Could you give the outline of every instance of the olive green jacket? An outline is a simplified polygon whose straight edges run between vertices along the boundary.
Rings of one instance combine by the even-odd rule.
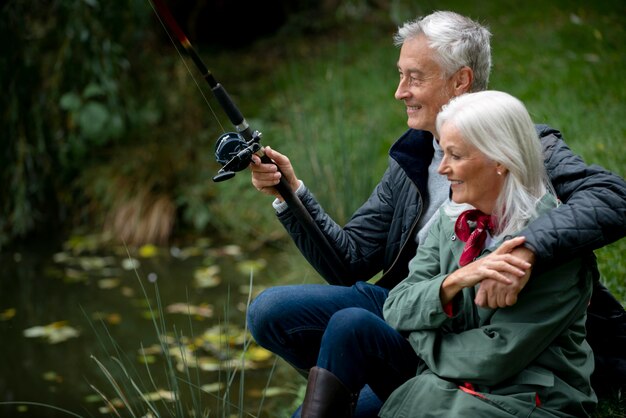
[[[465,244],[455,237],[453,222],[442,209],[426,240],[411,262],[409,276],[391,291],[384,307],[384,316],[389,324],[405,335],[423,362],[415,376],[395,391],[385,403],[380,413],[380,417],[583,417],[589,415],[597,401],[590,384],[590,376],[594,368],[592,352],[585,339],[586,308],[590,298],[595,260],[592,256],[573,259],[553,267],[536,270],[514,305],[506,308],[488,309],[477,307],[474,302],[477,287],[464,289],[453,299],[454,317],[448,317],[441,306],[439,290],[448,273],[459,268],[458,261]],[[473,390],[458,388],[466,382],[471,383]],[[496,243],[482,253],[488,253],[500,244]]]

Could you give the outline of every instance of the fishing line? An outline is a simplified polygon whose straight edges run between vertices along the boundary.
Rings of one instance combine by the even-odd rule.
[[[180,59],[183,63],[188,73],[194,82],[196,86],[210,110],[214,118],[220,127],[223,133],[226,132],[217,115],[210,103],[203,90],[200,86],[192,72],[189,67],[185,58],[182,54],[177,44],[173,39],[168,29],[152,2],[149,0],[147,1],[150,5],[160,24],[163,28],[173,46],[178,54]]]

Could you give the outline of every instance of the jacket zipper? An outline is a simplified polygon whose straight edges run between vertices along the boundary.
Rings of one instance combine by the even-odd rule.
[[[418,188],[417,192],[419,199],[420,203],[420,207],[416,217],[412,224],[406,239],[402,244],[394,260],[389,268],[385,271],[381,277],[376,283],[383,282],[384,279],[386,279],[395,267],[403,251],[407,244],[410,239],[416,239],[413,237],[413,233],[419,221],[422,214],[423,208],[423,200],[420,193]]]

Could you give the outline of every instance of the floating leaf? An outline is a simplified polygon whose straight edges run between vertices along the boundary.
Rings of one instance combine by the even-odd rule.
[[[72,258],[68,253],[64,252],[60,252],[53,255],[53,262],[62,264],[70,262]]]
[[[236,245],[229,245],[222,248],[222,250],[223,254],[231,256],[238,256],[242,254],[242,252],[241,247],[240,247]]]
[[[264,259],[258,259],[256,260],[247,260],[239,262],[237,266],[238,271],[244,274],[250,274],[250,272],[257,272],[265,268],[268,262]]]
[[[42,378],[46,381],[50,382],[61,383],[63,382],[63,378],[57,373],[53,371],[48,371],[44,373],[43,372]]]
[[[208,248],[211,244],[211,239],[208,237],[201,237],[197,239],[196,240],[196,246],[203,248]]]
[[[227,369],[224,362],[213,358],[205,357],[201,357],[196,359],[197,360],[196,364],[199,369],[203,371],[212,372],[223,370]]]
[[[171,402],[176,400],[176,397],[174,392],[161,389],[160,389],[156,392],[148,393],[142,395],[145,400],[150,401],[155,401],[160,400],[169,401]]]
[[[197,269],[194,274],[195,283],[196,287],[203,288],[215,287],[220,284],[221,280],[217,275],[220,271],[220,268],[218,265],[211,266]]]
[[[143,347],[139,350],[139,354],[142,355],[162,354],[162,349],[160,345],[156,344],[155,344],[148,347]]]
[[[141,316],[145,319],[150,320],[152,320],[160,317],[159,312],[154,310],[145,310],[141,312]]]
[[[114,399],[106,400],[107,405],[99,407],[98,410],[101,414],[111,414],[115,413],[118,416],[120,416],[116,409],[122,409],[128,407],[121,399],[117,398],[112,398]]]
[[[64,281],[67,283],[72,283],[83,282],[88,280],[88,278],[87,274],[83,271],[70,268],[66,268],[65,270],[65,274]]]
[[[218,382],[214,383],[202,385],[200,389],[206,393],[214,393],[222,390],[226,387],[225,386],[222,382]]]
[[[250,285],[246,284],[247,285],[240,285],[238,289],[240,294],[242,294],[247,295],[251,293],[251,295],[253,298],[255,297],[268,287],[267,286],[259,285],[253,285],[251,289]]]
[[[191,257],[203,255],[203,249],[198,247],[188,247],[184,248],[172,247],[170,249],[170,254],[174,257],[179,259],[184,260]]]
[[[71,251],[75,254],[86,252],[94,252],[101,247],[103,238],[101,234],[91,234],[93,235],[77,236],[73,236],[68,239],[64,244],[64,248]]]
[[[101,270],[110,265],[114,260],[110,257],[83,256],[78,258],[78,263],[82,269],[88,271],[97,270]]]
[[[269,359],[273,356],[273,353],[259,346],[249,346],[245,352],[245,358],[256,362],[260,362],[265,361]]]
[[[119,286],[121,281],[119,278],[109,278],[105,279],[102,279],[98,281],[98,287],[101,289],[111,289],[115,288]]]
[[[175,303],[167,306],[166,311],[169,313],[176,313],[189,315],[193,315],[205,318],[211,318],[213,315],[213,307],[207,304],[202,304],[197,306],[184,303]]]
[[[119,324],[122,320],[122,316],[118,313],[111,313],[107,315],[105,319],[108,324],[115,325]]]
[[[219,256],[240,256],[242,253],[241,247],[240,247],[236,245],[228,245],[223,247],[211,250],[211,254]]]
[[[137,269],[139,268],[141,263],[136,259],[128,257],[123,259],[121,264],[123,269],[128,270],[132,270]]]
[[[133,288],[127,286],[123,286],[121,289],[121,291],[122,295],[129,298],[134,296],[135,294],[135,292]]]
[[[140,257],[145,258],[149,258],[154,257],[159,254],[157,253],[159,252],[158,248],[154,245],[150,244],[146,244],[146,245],[141,246],[138,251]]]
[[[16,309],[14,308],[9,308],[1,312],[0,313],[0,321],[6,321],[12,319],[16,314]]]
[[[111,313],[95,312],[95,313],[91,315],[92,319],[98,321],[104,321],[112,325],[116,325],[120,323],[121,323],[122,319],[121,315],[118,313]]]
[[[266,397],[272,397],[282,395],[293,395],[293,390],[287,389],[289,388],[277,387],[269,387],[265,389],[264,388],[263,395]]]
[[[43,326],[37,326],[29,328],[23,331],[23,335],[28,338],[46,338],[50,344],[54,344],[65,341],[70,338],[74,338],[79,336],[79,331],[72,327],[67,325],[67,321],[59,321]]]
[[[100,395],[96,394],[91,394],[89,395],[88,395],[83,398],[86,403],[98,403],[102,401],[102,397]]]
[[[155,363],[157,358],[153,355],[143,355],[138,357],[138,362],[141,364],[153,364]]]

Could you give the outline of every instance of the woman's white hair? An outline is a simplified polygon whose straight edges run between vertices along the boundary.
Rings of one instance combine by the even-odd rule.
[[[457,13],[446,11],[437,11],[425,17],[410,21],[401,26],[394,37],[394,45],[401,46],[407,40],[412,39],[422,34],[426,36],[429,46],[436,52],[438,62],[444,72],[444,76],[449,77],[461,68],[465,66],[469,67],[475,73],[471,91],[479,91],[487,89],[491,67],[491,57],[490,40],[491,34],[487,28],[472,20]]]
[[[452,124],[467,142],[475,147],[488,158],[503,165],[508,170],[503,187],[497,199],[492,213],[496,220],[495,236],[505,236],[516,232],[523,228],[531,218],[536,217],[536,205],[543,195],[552,190],[545,170],[540,142],[533,123],[523,103],[516,98],[506,93],[497,91],[485,91],[474,93],[469,93],[456,97],[443,107],[437,117],[436,126],[438,133],[444,124]]]

